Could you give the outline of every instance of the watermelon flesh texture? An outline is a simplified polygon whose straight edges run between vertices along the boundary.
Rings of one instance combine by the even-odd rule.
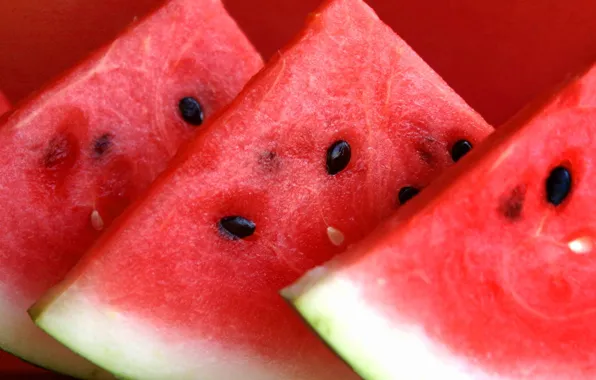
[[[130,29],[110,45],[64,78],[5,118],[0,128],[0,188],[0,222],[5,231],[0,240],[0,308],[4,316],[0,321],[0,347],[35,364],[79,377],[91,377],[96,369],[60,346],[32,323],[26,312],[36,299],[61,279],[100,234],[162,171],[181,143],[193,136],[198,128],[182,119],[179,103],[183,97],[193,97],[199,101],[206,119],[230,102],[262,64],[260,57],[217,0],[172,0],[143,22]]]
[[[536,96],[596,59],[596,25],[593,21],[596,10],[596,2],[592,0],[570,0],[562,2],[535,0],[459,0],[455,1],[433,0],[367,0],[368,4],[434,69],[445,79],[447,83],[490,123],[497,126],[505,122]],[[319,5],[322,0],[224,0],[226,7],[264,57],[270,57],[302,27],[302,19]]]
[[[376,230],[363,242],[323,267],[314,270],[284,292],[311,325],[366,379],[592,379],[596,377],[596,328],[594,322],[596,299],[594,275],[596,241],[593,193],[596,182],[596,71],[596,66],[574,79],[542,107],[533,107],[499,130],[454,168],[449,170],[415,200]],[[563,180],[560,167],[568,171],[569,181]],[[559,178],[557,187],[551,178]]]
[[[37,323],[64,344],[120,377],[143,379],[352,379],[355,375],[310,333],[276,292],[313,266],[321,263],[366,235],[372,227],[397,208],[398,192],[405,186],[423,187],[444,168],[452,164],[450,149],[461,138],[477,144],[493,130],[361,1],[335,0],[316,12],[298,38],[263,70],[226,111],[198,135],[144,197],[91,250],[66,279],[30,311]],[[327,149],[342,139],[350,144],[351,158],[344,169],[330,176],[326,168]],[[256,233],[239,240],[220,226],[231,216],[245,217],[244,226],[256,223]]]

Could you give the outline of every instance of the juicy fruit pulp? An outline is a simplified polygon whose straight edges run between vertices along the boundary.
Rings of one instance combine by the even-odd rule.
[[[5,226],[0,243],[0,347],[39,365],[77,376],[89,376],[94,370],[90,365],[75,357],[31,323],[26,311],[39,296],[61,279],[99,235],[153,180],[164,168],[181,143],[193,136],[198,127],[184,121],[178,106],[181,99],[191,96],[199,100],[206,119],[233,99],[247,81],[261,67],[261,59],[217,0],[172,0],[59,82],[5,118],[0,130],[0,224]]]
[[[312,16],[306,29],[297,40],[267,66],[220,117],[201,131],[139,203],[88,254],[61,284],[30,311],[39,325],[73,349],[117,375],[128,378],[275,379],[351,379],[355,375],[324,347],[276,293],[310,267],[326,260],[366,235],[372,227],[395,209],[397,193],[406,184],[422,188],[445,167],[453,164],[450,145],[464,138],[476,144],[492,131],[439,77],[362,2],[355,0],[336,0]]]
[[[596,73],[595,67],[572,81],[541,108],[534,107],[498,131],[454,168],[448,171],[414,201],[353,249],[306,276],[285,292],[312,326],[366,379],[416,378],[421,379],[451,378],[466,379],[592,379],[596,377],[596,327],[594,323],[596,246],[594,190],[596,186]]]
[[[433,0],[366,0],[371,7],[442,76],[452,88],[490,123],[496,126],[501,125],[536,96],[562,80],[583,65],[596,59],[596,25],[593,21],[596,10],[596,2],[592,0],[568,0],[560,3],[540,0],[459,0],[455,1]],[[224,0],[226,7],[261,53],[267,58],[274,55],[302,26],[303,17],[317,7],[323,0]]]

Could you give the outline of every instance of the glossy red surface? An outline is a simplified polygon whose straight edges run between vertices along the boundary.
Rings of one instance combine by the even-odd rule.
[[[407,185],[422,188],[454,162],[450,154],[451,147],[462,138],[475,145],[494,131],[440,79],[437,75],[360,0],[337,0],[320,9],[297,39],[264,69],[214,122],[206,126],[130,213],[117,220],[118,225],[85,258],[53,294],[69,286],[90,302],[71,306],[69,323],[42,327],[75,350],[123,377],[139,378],[147,366],[124,345],[144,339],[160,347],[161,357],[176,358],[195,378],[224,379],[226,371],[245,371],[236,359],[239,355],[268,368],[248,375],[243,379],[350,379],[341,365],[292,312],[276,292],[306,270],[320,264],[362,238],[397,207],[398,191]],[[237,214],[256,223],[256,233],[243,240],[229,240],[217,232],[220,219]],[[345,169],[331,177],[326,169],[326,152],[337,140],[345,140],[351,145],[351,158]],[[93,323],[102,319],[101,331],[110,331],[103,342],[89,341],[77,330],[65,326],[79,326],[78,318]],[[140,333],[127,325],[120,333],[113,333],[122,319],[131,321],[152,333]],[[51,296],[37,304],[33,316],[48,315],[58,302],[43,306]],[[102,355],[104,346],[122,353],[120,362],[106,360]],[[112,310],[121,317],[108,320],[90,314],[100,310]],[[185,347],[183,354],[174,353],[178,347]]]
[[[81,376],[75,364],[80,358],[70,355],[33,325],[25,311],[44,292],[61,278],[100,234],[153,180],[165,167],[180,145],[192,137],[197,129],[182,119],[178,104],[187,95],[197,98],[207,120],[231,101],[244,85],[262,67],[262,60],[218,0],[171,0],[150,17],[122,35],[107,48],[83,63],[37,96],[22,104],[7,117],[0,118],[0,163],[0,223],[10,230],[0,236],[0,307],[0,346],[36,364]]]

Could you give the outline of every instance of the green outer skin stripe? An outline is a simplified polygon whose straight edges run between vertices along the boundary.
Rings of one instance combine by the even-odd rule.
[[[45,331],[47,327],[52,326],[52,322],[47,317],[45,313],[38,307],[34,307],[29,310],[30,316],[38,327]],[[116,372],[110,373],[99,368],[96,372],[90,374],[86,379],[95,380],[113,379],[126,380],[133,380]],[[75,349],[70,347],[67,343],[69,342],[68,336],[63,336],[59,334],[52,334],[52,337],[57,341],[77,354],[82,356],[82,354]],[[102,363],[108,363],[110,360],[102,360],[98,362],[89,357],[85,358],[102,368]],[[102,359],[109,356],[107,355],[101,357]]]
[[[346,339],[340,324],[341,316],[336,316],[333,307],[328,307],[326,293],[334,293],[326,287],[334,287],[324,278],[313,285],[314,276],[308,276],[303,280],[309,283],[304,286],[304,290],[294,291],[302,287],[300,283],[284,290],[280,293],[311,327],[326,344],[360,376],[367,380],[394,380],[388,374],[384,375],[378,371],[376,364],[365,359],[366,355],[362,349],[355,345],[348,339]]]
[[[68,291],[62,293],[58,296],[44,299],[29,311],[37,325],[75,352],[81,354],[95,364],[112,372],[118,379],[157,380],[197,380],[197,376],[203,379],[226,380],[231,379],[278,380],[282,364],[269,361],[257,356],[248,356],[245,351],[219,347],[209,342],[198,342],[193,338],[189,339],[182,335],[165,338],[159,334],[153,324],[102,304],[96,303],[88,299],[87,293],[79,291],[76,287],[71,286]],[[221,366],[216,363],[230,361],[231,366]]]

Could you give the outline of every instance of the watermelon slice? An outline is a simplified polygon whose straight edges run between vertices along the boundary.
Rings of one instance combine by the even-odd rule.
[[[260,58],[218,0],[172,0],[70,74],[8,116],[0,127],[0,223],[5,231],[0,238],[0,347],[39,365],[84,378],[94,370],[63,348],[31,323],[26,311],[39,296],[61,279],[83,253],[122,210],[142,192],[164,168],[181,143],[192,136],[200,123],[232,100],[246,82],[263,65]]]
[[[228,109],[193,140],[144,198],[124,216],[55,290],[30,311],[38,324],[69,347],[120,377],[146,379],[185,378],[218,379],[351,379],[355,375],[325,348],[276,293],[304,272],[356,242],[442,170],[492,131],[439,77],[360,0],[338,0],[329,3],[310,18],[308,26],[291,46],[273,59]]]
[[[573,81],[539,111],[529,110],[501,129],[485,143],[357,246],[323,267],[314,270],[284,293],[318,332],[366,379],[596,379],[596,327],[595,323],[596,281],[593,270],[596,263],[596,208],[592,191],[596,186],[596,73],[595,67]]]
[[[447,82],[460,95],[490,123],[500,125],[539,94],[562,80],[596,58],[596,24],[593,20],[596,13],[596,0],[545,1],[541,0],[367,0],[383,20],[420,54]],[[266,58],[272,55],[301,28],[303,17],[317,7],[323,0],[223,0],[227,8],[254,44]]]

